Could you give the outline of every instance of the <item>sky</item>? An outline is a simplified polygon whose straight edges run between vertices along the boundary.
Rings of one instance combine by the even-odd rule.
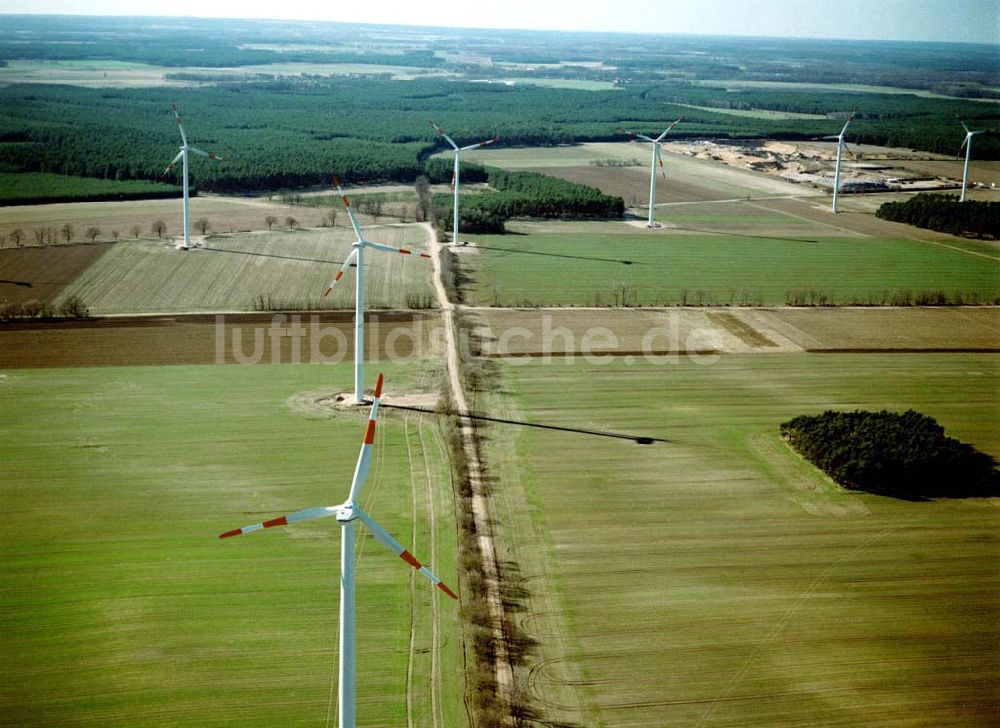
[[[484,28],[757,36],[969,42],[1000,44],[1000,3],[996,0],[632,0],[624,3],[557,0],[463,0],[382,0],[378,2],[339,2],[331,0],[148,0],[138,3],[133,0],[0,0],[0,12],[99,15],[142,15],[285,19]]]

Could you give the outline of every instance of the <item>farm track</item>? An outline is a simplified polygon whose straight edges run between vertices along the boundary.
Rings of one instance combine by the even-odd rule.
[[[486,494],[483,472],[472,426],[466,418],[461,425],[463,445],[468,464],[472,494],[472,506],[485,575],[486,598],[491,618],[495,652],[494,669],[499,701],[504,706],[510,706],[514,685],[513,674],[504,634],[504,609],[499,577],[499,565],[492,533],[489,502]],[[424,222],[423,227],[427,233],[434,271],[434,283],[445,332],[447,370],[451,394],[457,410],[461,413],[470,412],[461,378],[461,363],[455,312],[461,308],[449,300],[442,276],[441,250],[443,246],[435,242],[436,236],[432,227]]]

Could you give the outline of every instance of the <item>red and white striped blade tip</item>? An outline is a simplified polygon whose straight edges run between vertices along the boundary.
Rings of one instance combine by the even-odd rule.
[[[279,526],[287,525],[288,521],[284,515],[252,526],[244,527],[231,530],[219,535],[220,539],[228,538],[259,530]]]
[[[326,288],[323,294],[323,297],[327,297],[330,293],[332,290],[332,286]]]
[[[454,592],[443,582],[439,582],[436,586],[454,600],[458,601],[458,595]]]
[[[377,379],[374,395],[375,398],[379,398],[381,395],[383,384],[384,379],[382,373],[379,373]]]

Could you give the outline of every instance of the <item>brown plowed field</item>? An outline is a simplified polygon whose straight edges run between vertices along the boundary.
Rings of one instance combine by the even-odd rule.
[[[0,324],[0,368],[31,368],[231,363],[335,363],[353,358],[353,312],[307,313],[296,314],[240,314],[105,318],[85,321],[49,322],[9,322]],[[410,313],[378,312],[366,315],[367,361],[402,359],[435,355],[436,330],[439,326],[436,316]]]
[[[110,249],[111,243],[80,244],[76,244],[21,248],[0,250],[0,303],[20,303],[31,300],[51,301],[71,282]]]

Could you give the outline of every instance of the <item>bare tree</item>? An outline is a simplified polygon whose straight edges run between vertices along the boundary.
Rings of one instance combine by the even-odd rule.
[[[326,214],[326,219],[328,219],[330,227],[335,227],[337,215],[336,209],[330,209]]]
[[[138,239],[140,232],[140,227],[137,223],[130,228],[130,234],[134,239]]]
[[[267,226],[269,231],[272,229],[273,225],[277,223],[277,219],[274,215],[269,215],[265,217],[265,223]]]
[[[101,235],[101,229],[92,226],[87,228],[85,232],[85,236],[93,243],[97,236]]]
[[[287,216],[285,219],[285,224],[288,226],[289,230],[293,230],[298,224],[298,222],[296,218],[292,216]]]
[[[424,175],[420,175],[416,179],[414,184],[418,199],[415,214],[417,222],[423,222],[427,221],[429,213],[431,198],[430,183],[428,178]]]
[[[119,231],[117,230],[113,230],[111,234],[112,235],[112,239],[117,242],[119,239]]]
[[[380,199],[376,199],[372,201],[370,208],[371,214],[375,223],[378,223],[378,218],[382,215],[383,211],[383,201]]]
[[[68,243],[71,241],[74,234],[74,227],[69,223],[65,223],[60,230],[60,231],[66,242]]]
[[[33,228],[33,234],[36,244],[40,246],[44,245],[46,232],[44,228]]]
[[[25,237],[24,230],[20,228],[16,228],[10,232],[10,238],[14,243],[16,247],[21,247],[23,241]]]
[[[210,226],[210,221],[206,218],[202,217],[195,221],[194,226],[203,236],[207,230]]]
[[[166,231],[166,227],[165,223],[161,220],[157,220],[152,223],[151,229],[153,233],[157,234],[158,238],[162,238],[163,233]]]
[[[60,305],[59,312],[63,317],[78,319],[85,319],[89,317],[89,310],[79,296],[71,295]]]

